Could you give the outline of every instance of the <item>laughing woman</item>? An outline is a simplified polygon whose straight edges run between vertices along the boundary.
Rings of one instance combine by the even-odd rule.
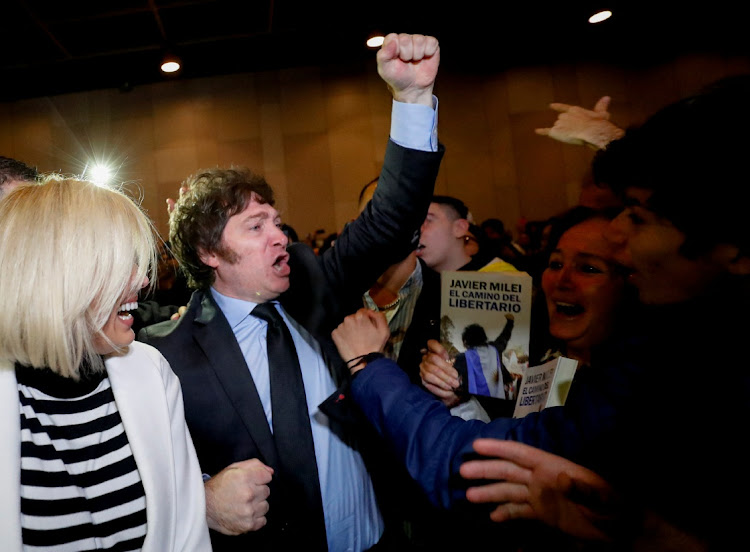
[[[202,479],[184,417],[180,385],[164,358],[154,348],[134,342],[131,310],[137,307],[137,293],[152,279],[155,262],[154,236],[148,219],[126,195],[82,181],[50,178],[44,184],[19,187],[0,202],[0,438],[4,444],[0,449],[0,531],[4,550],[144,550],[157,552],[209,550]]]
[[[604,235],[612,219],[619,213],[619,209],[599,211],[583,207],[576,207],[561,215],[552,225],[549,240],[549,260],[540,280],[546,307],[538,310],[536,324],[545,326],[532,335],[532,358],[539,364],[558,354],[577,359],[582,367],[590,364],[592,351],[616,333],[617,326],[627,323],[636,297],[627,285],[623,269],[613,261],[616,247],[605,239]]]
[[[536,365],[561,355],[577,360],[580,368],[589,369],[592,352],[616,334],[617,328],[629,323],[636,296],[627,285],[625,273],[614,260],[615,247],[604,238],[604,233],[619,209],[599,211],[580,206],[571,209],[557,218],[551,228],[548,246],[549,261],[541,277],[541,293],[537,295],[532,311],[531,353],[532,365]],[[459,400],[455,390],[459,385],[458,372],[447,360],[448,356],[441,344],[431,340],[428,345],[429,354],[425,356],[420,367],[420,373],[425,387],[450,407]],[[512,405],[499,410],[502,416],[511,416]]]

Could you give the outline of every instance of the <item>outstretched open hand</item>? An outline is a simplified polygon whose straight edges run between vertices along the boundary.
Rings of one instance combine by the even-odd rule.
[[[612,141],[619,138],[624,134],[623,130],[612,123],[608,109],[611,99],[608,95],[598,100],[593,110],[561,103],[551,103],[550,108],[560,113],[553,126],[548,128],[539,128],[535,130],[536,134],[547,136],[561,142],[577,145],[587,145],[595,149],[603,149]]]
[[[518,518],[536,519],[576,537],[593,540],[610,540],[612,530],[621,519],[621,505],[610,485],[594,472],[561,457],[521,443],[494,439],[477,439],[473,445],[476,453],[493,458],[467,461],[460,467],[460,474],[467,479],[484,479],[497,481],[483,486],[468,488],[466,495],[468,500],[477,503],[500,503],[490,516],[493,521],[500,522]]]

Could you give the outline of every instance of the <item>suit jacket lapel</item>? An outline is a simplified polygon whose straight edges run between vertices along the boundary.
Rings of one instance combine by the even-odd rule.
[[[258,392],[238,343],[226,319],[208,290],[203,295],[200,308],[193,323],[194,327],[193,335],[196,342],[210,361],[210,365],[221,384],[233,407],[242,420],[250,436],[263,456],[262,461],[272,467],[277,467],[277,454],[272,436]]]

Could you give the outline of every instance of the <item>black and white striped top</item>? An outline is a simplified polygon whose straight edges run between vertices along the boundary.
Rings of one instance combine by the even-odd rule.
[[[141,480],[114,398],[109,380],[105,373],[77,381],[62,377],[49,370],[42,370],[16,365],[20,406],[21,438],[21,514],[22,539],[26,550],[43,551],[138,550],[142,547],[147,530],[145,495]]]

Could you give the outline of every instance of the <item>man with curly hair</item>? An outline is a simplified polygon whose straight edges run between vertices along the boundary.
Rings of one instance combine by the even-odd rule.
[[[382,463],[364,449],[375,442],[366,435],[348,398],[349,373],[331,341],[330,332],[380,273],[416,247],[416,234],[427,210],[442,154],[437,145],[435,101],[432,90],[439,60],[439,44],[432,36],[391,34],[378,53],[378,70],[395,98],[391,134],[377,192],[365,211],[341,233],[334,246],[319,256],[303,243],[288,245],[270,185],[261,177],[241,168],[207,170],[190,177],[170,219],[170,243],[195,289],[187,311],[179,320],[145,328],[139,337],[161,350],[181,380],[185,398],[186,416],[205,478],[208,521],[215,550],[363,550],[389,547],[380,497],[376,498],[370,467]],[[297,384],[281,390],[276,376],[291,366]],[[288,427],[282,423],[286,418],[304,411],[300,423]]]

